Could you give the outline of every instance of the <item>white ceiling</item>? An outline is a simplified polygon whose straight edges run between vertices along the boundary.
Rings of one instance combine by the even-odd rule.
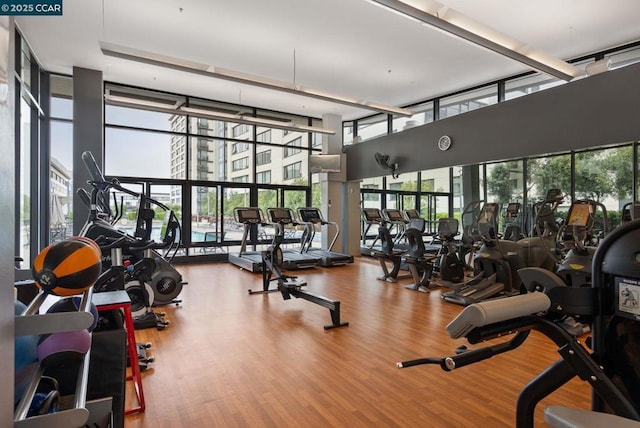
[[[319,117],[326,113],[340,114],[345,120],[370,115],[371,111],[216,79],[179,72],[105,56],[100,51],[99,40],[198,62],[338,94],[395,106],[403,105],[526,71],[526,67],[512,60],[420,24],[363,0],[64,0],[62,17],[17,16],[16,21],[45,70],[69,74],[77,66],[104,71],[104,80],[282,111]],[[439,0],[445,5],[481,23],[539,50],[562,59],[573,58],[640,39],[640,5],[637,0],[482,0]]]

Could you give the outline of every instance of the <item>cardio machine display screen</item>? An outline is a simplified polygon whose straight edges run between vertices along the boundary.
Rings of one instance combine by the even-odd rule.
[[[273,222],[282,222],[280,221],[290,222],[292,218],[291,219],[290,211],[285,209],[272,209],[269,211]]]
[[[378,222],[382,220],[382,218],[378,209],[364,209],[363,212],[367,221],[372,222]]]
[[[300,216],[303,222],[311,222],[320,220],[320,216],[318,210],[312,209],[301,209],[300,211],[299,209]]]
[[[249,222],[259,220],[261,219],[257,210],[252,210],[246,209],[248,210],[238,210],[238,218],[240,222]]]
[[[519,211],[520,205],[517,203],[509,203],[507,207],[507,213],[512,214],[517,214]]]
[[[402,216],[401,212],[397,210],[387,210],[386,213],[390,221],[397,222],[404,221],[404,219]]]
[[[408,218],[412,219],[416,218],[415,219],[420,218],[420,216],[417,210],[409,209],[411,210],[406,210],[405,213],[406,214]]]
[[[570,226],[579,226],[586,227],[589,219],[591,215],[591,205],[587,203],[588,204],[575,204],[571,207],[571,211],[567,223]]]

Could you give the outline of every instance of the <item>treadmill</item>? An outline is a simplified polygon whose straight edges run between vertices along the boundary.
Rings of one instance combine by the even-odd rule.
[[[260,251],[246,251],[247,239],[252,228],[262,226],[266,224],[263,218],[261,209],[256,207],[238,207],[234,209],[234,217],[235,221],[244,225],[244,229],[241,246],[240,250],[238,254],[229,254],[228,261],[245,270],[255,273],[260,273],[262,270],[262,256]]]
[[[320,261],[320,257],[314,255],[301,253],[299,250],[283,249],[282,251],[283,257],[282,268],[286,270],[295,270],[314,267],[318,265]],[[284,228],[288,225],[295,226],[301,224],[294,220],[293,211],[289,208],[269,208],[267,210],[271,223],[280,224]]]
[[[319,265],[325,267],[339,266],[354,262],[354,257],[350,255],[331,251],[340,233],[339,228],[336,222],[331,222],[324,220],[320,211],[318,208],[309,207],[305,208],[298,208],[298,212],[300,220],[305,226],[305,232],[302,240],[301,253],[320,257]],[[335,236],[327,248],[327,250],[312,247],[313,242],[316,232],[316,225],[323,226],[331,226],[335,228]]]
[[[375,246],[379,236],[376,233],[376,237],[370,245],[366,245],[367,239],[367,235],[372,225],[380,226],[384,224],[385,221],[379,208],[362,208],[361,212],[362,222],[367,225],[363,229],[361,240],[361,254],[369,256],[374,256],[375,251],[382,251],[381,245]]]

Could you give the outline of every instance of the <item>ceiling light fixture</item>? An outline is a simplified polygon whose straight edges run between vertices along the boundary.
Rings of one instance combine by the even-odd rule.
[[[278,81],[196,62],[131,48],[106,42],[100,41],[100,48],[103,54],[109,56],[191,73],[235,82],[293,94],[374,111],[401,116],[411,116],[415,113],[410,110],[381,104],[344,96],[330,94],[323,91]]]
[[[172,106],[164,103],[106,94],[104,98],[108,104],[126,107],[132,107],[143,108],[154,111],[171,114],[185,114],[203,118],[244,124],[261,126],[292,131],[299,132],[310,132],[324,134],[335,135],[336,131],[329,129],[298,124],[290,121],[281,121],[238,114],[221,112],[184,106]]]
[[[371,3],[400,14],[413,20],[417,20],[427,25],[463,39],[517,61],[531,68],[563,80],[568,81],[583,74],[582,70],[560,59],[537,50],[491,28],[479,23],[464,15],[436,1],[430,0],[426,2],[428,6],[423,9],[410,5],[411,1],[389,0],[366,0]],[[419,4],[424,5],[426,0],[421,0]]]

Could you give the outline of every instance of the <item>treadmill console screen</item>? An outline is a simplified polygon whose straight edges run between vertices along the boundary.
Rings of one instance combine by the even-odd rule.
[[[235,212],[237,212],[238,221],[241,223],[256,223],[261,222],[261,217],[259,211],[256,209],[246,208],[244,209],[239,209]]]
[[[301,217],[302,222],[309,223],[319,223],[321,220],[319,210],[315,209],[299,209],[300,219]]]
[[[405,210],[405,213],[409,219],[420,218],[420,216],[417,210],[413,209],[408,209],[410,210]]]
[[[390,222],[404,222],[404,218],[399,210],[390,209],[392,210],[386,210],[385,212]]]
[[[366,221],[372,223],[378,223],[382,222],[382,218],[380,210],[376,208],[366,208],[362,211]]]
[[[291,213],[288,209],[280,208],[273,208],[269,210],[272,222],[277,223],[291,223],[293,220]]]

